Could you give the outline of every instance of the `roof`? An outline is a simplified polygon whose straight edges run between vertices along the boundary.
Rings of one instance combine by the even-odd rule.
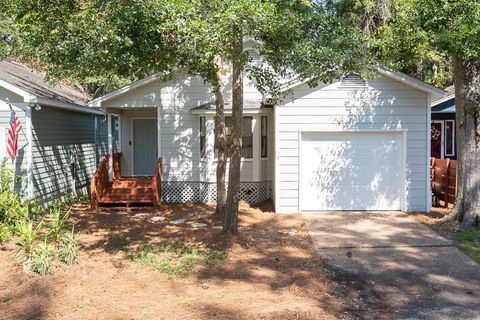
[[[432,95],[432,100],[440,99],[445,95],[445,91],[432,85],[431,85],[400,72],[390,71],[380,68],[378,70],[381,74],[403,83],[409,86]],[[94,107],[100,107],[102,103],[123,94],[148,84],[161,78],[162,74],[157,73],[134,82],[128,85],[93,100],[88,103],[89,106]],[[300,78],[296,78],[282,84],[281,90],[284,91],[291,89],[308,81],[308,79],[302,81]]]
[[[39,98],[50,99],[68,103],[83,105],[90,99],[89,95],[85,93],[76,86],[61,84],[53,86],[45,80],[45,73],[36,71],[34,71],[21,63],[3,60],[5,61],[0,61],[0,79]]]
[[[455,94],[449,94],[443,98],[439,99],[432,103],[431,111],[435,113],[454,113],[456,112],[455,101]]]
[[[32,103],[36,103],[53,107],[86,113],[103,114],[100,110],[93,109],[86,106],[86,103],[91,97],[78,87],[73,85],[59,84],[55,86],[49,83],[46,79],[45,73],[33,70],[21,63],[4,60],[0,62],[0,86],[23,97],[24,102]]]

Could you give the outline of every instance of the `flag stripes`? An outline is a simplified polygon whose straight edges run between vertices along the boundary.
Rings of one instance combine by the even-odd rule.
[[[16,115],[12,108],[11,110],[10,123],[8,131],[7,144],[7,152],[12,161],[12,163],[14,162],[18,155],[18,136],[19,134],[22,130],[23,129],[19,119]]]

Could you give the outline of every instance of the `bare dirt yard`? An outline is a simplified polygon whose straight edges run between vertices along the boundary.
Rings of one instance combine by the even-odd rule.
[[[161,210],[151,210],[127,212],[119,211],[91,211],[84,205],[75,205],[68,224],[74,224],[79,232],[80,262],[72,266],[56,263],[52,274],[47,276],[26,276],[12,257],[16,247],[11,244],[0,244],[0,319],[193,319],[390,319],[392,311],[378,299],[367,299],[358,293],[364,291],[363,284],[350,276],[328,268],[317,258],[301,215],[275,215],[268,203],[254,209],[243,203],[241,207],[239,236],[225,237],[218,228],[222,219],[213,215],[214,206],[194,204],[164,204]]]

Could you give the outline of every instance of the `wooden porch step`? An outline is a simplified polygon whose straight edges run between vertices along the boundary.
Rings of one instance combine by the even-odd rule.
[[[152,195],[153,193],[153,188],[151,187],[142,187],[128,188],[112,187],[114,188],[109,188],[105,190],[105,195],[119,195],[117,194],[126,195]]]
[[[104,195],[99,199],[99,203],[152,203],[154,199],[153,200],[153,195],[134,195],[114,194],[106,194],[108,195]]]
[[[112,184],[112,188],[151,188],[153,183],[151,179],[147,180],[115,180]]]

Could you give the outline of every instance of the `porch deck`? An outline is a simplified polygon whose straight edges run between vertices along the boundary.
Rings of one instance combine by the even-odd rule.
[[[92,209],[97,209],[100,207],[125,207],[128,209],[134,206],[146,206],[157,207],[160,205],[161,193],[161,174],[162,170],[161,165],[161,158],[157,160],[154,176],[121,177],[121,154],[114,154],[112,158],[113,176],[112,182],[109,178],[109,165],[110,155],[103,155],[91,182],[90,191],[91,198],[90,203]]]

